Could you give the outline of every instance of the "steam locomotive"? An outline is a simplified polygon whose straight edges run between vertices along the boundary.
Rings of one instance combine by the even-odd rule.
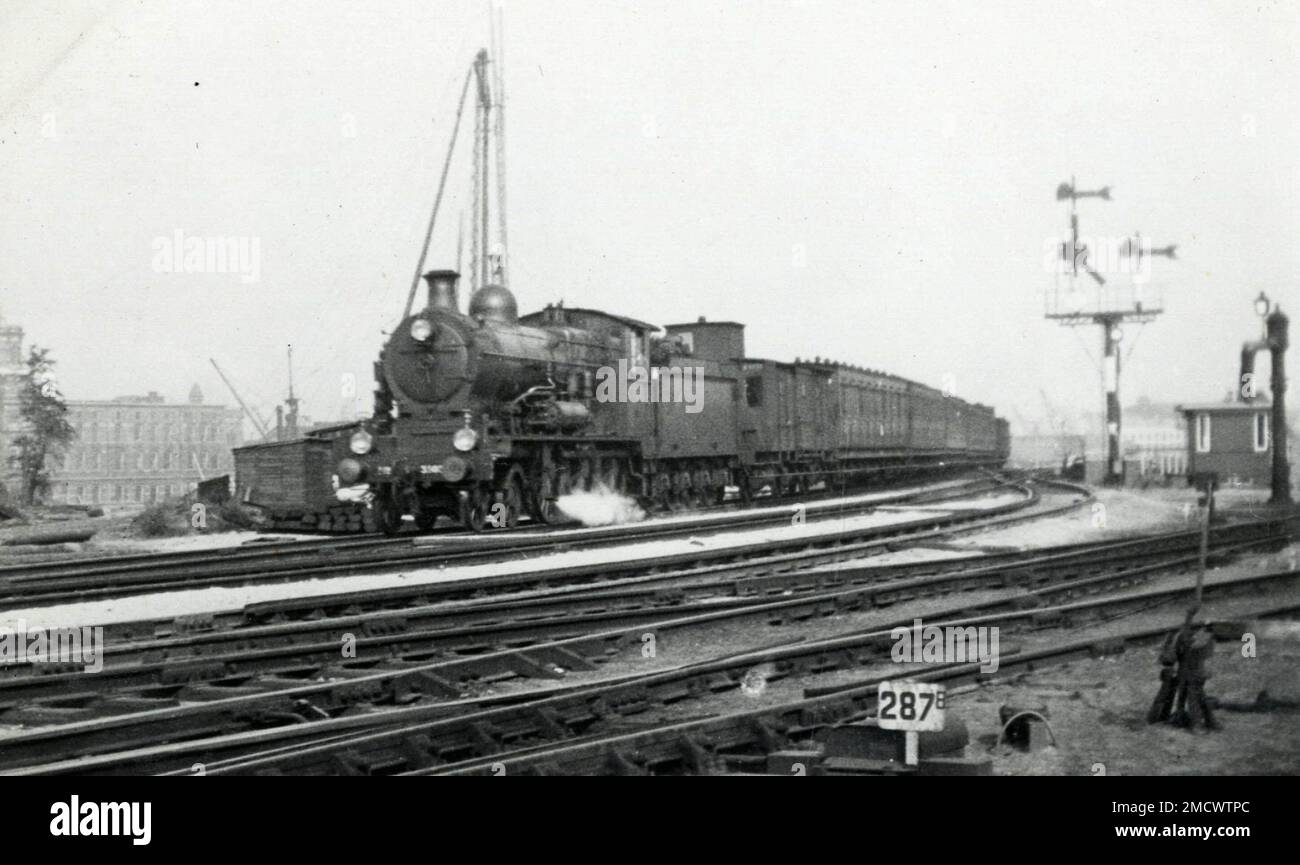
[[[783,362],[745,357],[743,323],[700,321],[660,327],[601,311],[552,305],[522,318],[509,289],[486,284],[460,310],[457,272],[437,269],[426,274],[427,303],[400,323],[375,363],[374,415],[363,422],[313,432],[303,439],[236,449],[236,486],[242,500],[265,507],[278,528],[397,531],[409,517],[422,530],[446,515],[476,530],[513,526],[523,514],[548,523],[563,519],[555,502],[570,492],[602,488],[635,497],[653,509],[706,504],[731,497],[798,494],[820,484],[838,488],[869,480],[1004,463],[1009,451],[1008,425],[989,408],[889,374],[817,359]],[[368,485],[368,505],[341,505],[336,489]]]

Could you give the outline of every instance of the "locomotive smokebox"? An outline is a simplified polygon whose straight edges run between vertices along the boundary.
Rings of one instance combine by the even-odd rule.
[[[423,279],[428,283],[428,309],[443,309],[454,313],[458,312],[458,282],[461,275],[455,270],[433,270],[424,274]]]

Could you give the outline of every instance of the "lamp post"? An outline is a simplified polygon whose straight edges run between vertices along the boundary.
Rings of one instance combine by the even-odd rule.
[[[1265,319],[1269,314],[1271,307],[1270,301],[1267,295],[1262,290],[1253,303],[1256,313],[1261,319]]]

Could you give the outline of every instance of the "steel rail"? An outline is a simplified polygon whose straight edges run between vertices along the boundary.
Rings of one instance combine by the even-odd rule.
[[[0,712],[43,702],[81,700],[82,715],[104,714],[111,706],[95,706],[113,694],[147,691],[161,705],[187,687],[203,682],[244,682],[250,676],[303,677],[304,669],[319,677],[388,660],[421,661],[433,656],[497,651],[581,635],[596,625],[606,629],[639,625],[649,616],[684,615],[752,606],[761,595],[752,585],[757,579],[765,596],[803,594],[868,583],[875,586],[927,576],[926,589],[937,592],[946,581],[967,590],[987,579],[1001,585],[1033,585],[1036,573],[1049,568],[1054,580],[1104,572],[1150,559],[1163,568],[1186,564],[1197,546],[1197,533],[1186,532],[1135,540],[1073,545],[985,557],[888,566],[853,564],[836,568],[752,578],[727,576],[677,587],[654,586],[580,592],[550,591],[508,601],[413,607],[400,614],[371,613],[234,629],[105,646],[102,658],[104,669],[91,675],[80,671],[52,672],[33,664],[0,666]],[[1211,544],[1217,558],[1281,540],[1276,523],[1259,523],[1216,532]],[[340,644],[351,635],[356,657],[340,665]],[[9,713],[5,721],[41,721],[40,716]],[[70,707],[50,714],[71,716]]]
[[[307,720],[295,711],[303,701],[310,704],[311,717],[327,717],[330,711],[379,700],[413,699],[418,694],[446,697],[459,694],[458,679],[511,675],[548,676],[552,667],[574,668],[592,665],[572,647],[613,639],[618,632],[576,638],[481,655],[420,663],[391,662],[375,673],[331,667],[336,680],[304,683],[299,680],[269,678],[242,686],[205,690],[201,684],[187,686],[184,695],[198,702],[187,705],[171,705],[172,697],[160,708],[157,700],[118,701],[117,715],[41,728],[6,740],[6,750],[11,751],[29,736],[42,736],[44,731],[59,730],[66,736],[85,735],[89,748],[119,743],[128,735],[141,742],[157,736],[182,736],[216,732],[233,727],[289,723]],[[712,621],[726,610],[712,610],[685,620]],[[181,664],[174,670],[175,684],[184,684],[187,667]],[[48,721],[58,719],[60,713],[56,710],[34,719]],[[319,705],[310,703],[313,696]]]
[[[783,508],[764,508],[752,511],[736,511],[687,520],[657,521],[592,529],[572,529],[541,537],[521,537],[512,534],[467,538],[464,543],[450,546],[425,538],[335,542],[300,551],[291,546],[288,551],[259,549],[245,552],[204,553],[190,560],[177,553],[159,564],[145,560],[91,567],[80,564],[30,572],[0,583],[0,606],[48,605],[169,590],[257,584],[389,571],[402,566],[464,564],[518,560],[522,557],[575,546],[593,547],[665,539],[721,529],[752,528],[789,523],[791,513]],[[897,492],[858,503],[807,503],[807,514],[814,518],[836,518],[870,512],[918,497],[933,500],[936,488]],[[973,490],[993,490],[1011,483],[974,479],[943,490],[951,499],[969,496]]]
[[[50,749],[58,750],[55,744],[58,739],[67,739],[69,735],[91,732],[109,733],[101,742],[102,746],[118,748],[147,741],[150,736],[138,737],[124,730],[120,719],[106,719],[107,723],[97,722],[78,730],[54,728],[44,731],[38,730],[20,737],[23,741],[8,740],[6,751],[14,755],[14,745],[20,745],[29,760],[47,756]],[[860,607],[868,590],[860,589],[850,593],[841,593],[841,605],[823,603],[828,599],[820,598],[803,600],[805,607],[803,611],[796,610],[796,604],[791,601],[757,607],[750,611],[750,615],[757,615],[770,618],[778,612],[790,621],[798,621],[810,614],[826,615],[852,608],[845,604],[851,600],[848,595],[857,594],[856,602]],[[981,605],[958,605],[948,612],[954,615],[983,609],[1004,608],[1009,605],[1015,608],[1012,612],[1000,614],[1016,618],[1024,618],[1041,623],[1071,613],[1072,607],[1023,609],[1025,595],[1004,598]],[[672,680],[675,675],[679,680],[683,674],[678,671],[653,674],[637,682],[624,682],[614,687],[614,692],[623,693],[625,698],[615,698],[609,693],[604,694],[604,702],[627,702],[627,691],[635,692],[642,691],[647,684],[659,682],[671,691],[686,688],[678,681]],[[797,645],[782,651],[800,656],[824,656],[827,652],[847,648],[852,644],[867,639],[859,635]],[[1107,582],[1107,578],[1090,577],[1074,581],[1063,586],[1038,590],[1038,597],[1045,597],[1049,593],[1089,591],[1093,592],[1100,591]],[[526,719],[536,719],[536,706],[530,705],[517,709],[503,709],[473,712],[445,720],[449,723],[460,718],[472,723],[477,719],[492,718],[492,712],[512,711],[523,712]],[[200,742],[191,744],[181,743],[168,747],[179,748],[181,752],[198,759],[208,760],[213,757],[202,750],[215,748],[219,751],[220,746],[209,743]],[[375,716],[365,719],[373,724],[388,725],[399,722],[402,716],[414,712],[438,712],[427,707],[418,707],[414,709],[394,710],[391,716]],[[1090,600],[1074,607],[1078,608],[1111,605],[1118,603],[1131,603],[1134,596],[1125,596],[1120,599]],[[1253,585],[1281,578],[1277,574],[1263,576],[1256,575],[1242,580],[1235,581],[1232,585]],[[705,621],[708,617],[694,617],[697,621],[689,622],[680,620],[656,624],[658,632],[675,627],[680,627]],[[315,735],[327,735],[337,726],[336,722],[325,721],[316,726]],[[1121,574],[1109,578],[1110,584],[1132,582],[1138,574]],[[557,699],[577,700],[583,706],[592,698],[592,693],[580,693]],[[299,727],[287,729],[283,735],[293,738],[302,738],[306,732]],[[1224,590],[1227,583],[1217,582],[1212,584],[1211,591],[1217,593]],[[338,723],[357,726],[358,718],[338,719]],[[1171,596],[1182,590],[1164,590],[1163,594]],[[159,731],[155,729],[150,732],[156,742]],[[589,639],[602,639],[607,635],[592,635]],[[776,656],[768,654],[764,656],[769,662]],[[1288,579],[1296,575],[1288,571],[1285,575]],[[1149,598],[1139,597],[1138,601],[1145,602]],[[92,741],[83,737],[82,744]],[[910,625],[910,618],[901,620]],[[227,739],[228,743],[242,741]],[[595,693],[599,695],[602,689],[596,689]],[[1150,567],[1137,570],[1149,571]],[[937,615],[932,613],[931,620]],[[948,621],[941,617],[939,621]]]
[[[577,692],[464,716],[435,720],[417,726],[436,747],[423,755],[428,764],[415,770],[422,774],[454,774],[482,772],[500,764],[512,769],[512,743],[521,743],[524,750],[534,752],[538,746],[530,736],[570,737],[572,729],[584,732],[597,721],[617,720],[625,724],[628,718],[654,707],[740,689],[751,671],[761,669],[766,681],[872,663],[889,658],[896,628],[911,628],[915,618],[903,615],[895,622],[859,632],[713,660]],[[927,624],[958,627],[1042,628],[1072,626],[1101,614],[1135,610],[1146,611],[1188,597],[1185,586],[1147,590],[1038,607],[1022,608],[1011,598],[929,615]],[[414,731],[409,727],[402,730],[385,730],[327,744],[283,752],[270,763],[260,758],[209,764],[208,774],[245,774],[269,769],[350,774],[393,769],[393,757],[365,754],[359,747],[365,742]],[[1277,583],[1292,591],[1300,584],[1300,571],[1283,571],[1212,582],[1205,587],[1210,595],[1236,594]],[[440,729],[457,729],[478,739],[461,740],[460,748],[473,747],[488,753],[438,766],[437,761],[457,754],[456,746],[441,752],[431,734]],[[854,688],[815,696],[806,702],[837,699]],[[1002,653],[1002,668],[1015,663],[1022,652]],[[1274,609],[1300,609],[1300,598],[1292,598]],[[1068,584],[1041,594],[1072,593],[1078,589]],[[538,719],[549,708],[551,724],[539,728]],[[854,685],[873,691],[880,678]],[[568,746],[561,745],[546,755],[548,761]],[[1088,640],[1092,648],[1113,638]],[[325,766],[317,760],[325,751],[330,759]],[[1169,626],[1154,629],[1163,635]],[[508,717],[519,726],[504,723]],[[412,757],[409,746],[404,759]]]
[[[874,717],[879,684],[896,676],[886,675],[859,681],[856,687],[764,709],[641,729],[630,733],[594,736],[552,747],[540,746],[448,767],[432,767],[396,773],[409,775],[604,774],[651,774],[655,769],[699,773],[716,773],[737,750],[769,752],[806,741],[829,725]],[[1160,641],[1177,628],[1177,622],[1132,630],[1104,639],[1083,639],[1004,657],[999,672],[1058,665],[1081,659],[1118,655],[1129,647]],[[945,665],[907,675],[914,680],[947,683],[950,687],[985,680],[979,663]],[[1295,613],[1300,609],[1300,602],[1292,601],[1252,609],[1245,617],[1255,619]],[[213,774],[241,774],[233,768],[216,770]]]

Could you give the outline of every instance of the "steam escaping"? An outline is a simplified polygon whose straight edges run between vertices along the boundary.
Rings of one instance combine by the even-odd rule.
[[[634,499],[602,485],[598,485],[589,491],[576,491],[556,498],[556,505],[564,514],[588,527],[608,526],[643,521],[647,515]]]
[[[747,671],[740,684],[740,689],[747,697],[759,697],[765,692],[768,680],[776,676],[777,671],[774,663],[768,662],[753,667]]]

